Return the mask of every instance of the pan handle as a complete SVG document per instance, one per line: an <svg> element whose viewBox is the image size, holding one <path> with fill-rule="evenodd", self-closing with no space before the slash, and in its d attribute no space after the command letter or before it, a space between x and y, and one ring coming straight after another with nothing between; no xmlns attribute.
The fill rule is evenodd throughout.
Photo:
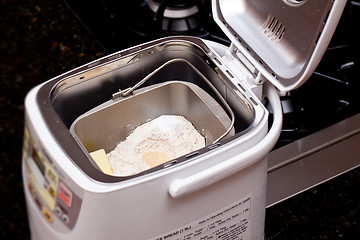
<svg viewBox="0 0 360 240"><path fill-rule="evenodd" d="M200 172L183 179L176 180L170 184L169 193L173 198L178 198L210 185L223 179L228 176L245 168L257 161L265 157L271 150L279 137L282 127L282 109L280 100L275 87L268 82L264 84L265 93L272 107L274 120L271 128L265 137L256 145L240 154Z"/></svg>

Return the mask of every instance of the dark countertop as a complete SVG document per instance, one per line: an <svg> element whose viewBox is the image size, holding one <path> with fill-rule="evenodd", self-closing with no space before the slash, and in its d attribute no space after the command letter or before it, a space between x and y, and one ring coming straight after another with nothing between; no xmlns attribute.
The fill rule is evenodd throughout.
<svg viewBox="0 0 360 240"><path fill-rule="evenodd" d="M1 144L0 175L0 194L1 198L0 215L0 239L29 239L30 235L28 226L21 174L21 156L23 129L24 107L24 99L27 92L36 85L60 74L104 55L104 51L87 31L83 27L60 0L36 1L2 0L0 4L0 60L0 134Z"/></svg>
<svg viewBox="0 0 360 240"><path fill-rule="evenodd" d="M1 144L0 175L0 194L1 198L0 215L0 239L29 239L30 235L26 211L21 174L21 154L23 130L24 99L27 92L33 87L42 82L97 58L105 55L105 51L76 19L63 2L58 0L38 1L1 0L0 11L0 47L1 51L0 72L0 134ZM360 170L359 168L283 202L268 209L266 222L268 239L360 239L360 198L358 193L360 188Z"/></svg>

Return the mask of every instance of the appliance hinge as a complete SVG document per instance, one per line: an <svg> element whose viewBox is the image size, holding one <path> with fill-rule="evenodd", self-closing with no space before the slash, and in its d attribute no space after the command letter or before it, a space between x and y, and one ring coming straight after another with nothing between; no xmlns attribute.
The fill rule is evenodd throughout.
<svg viewBox="0 0 360 240"><path fill-rule="evenodd" d="M260 72L245 56L245 55L240 52L232 42L227 52L227 56L225 56L227 62L231 62L231 65L238 70L244 78L241 80L245 82L245 83L253 92L257 96L261 99L262 93L262 85L266 80L266 79Z"/></svg>
<svg viewBox="0 0 360 240"><path fill-rule="evenodd" d="M250 74L254 77L249 80L253 81L256 84L263 84L265 81L266 80L256 67L238 50L234 44L231 44L230 49L229 49L234 58L236 58L250 73Z"/></svg>

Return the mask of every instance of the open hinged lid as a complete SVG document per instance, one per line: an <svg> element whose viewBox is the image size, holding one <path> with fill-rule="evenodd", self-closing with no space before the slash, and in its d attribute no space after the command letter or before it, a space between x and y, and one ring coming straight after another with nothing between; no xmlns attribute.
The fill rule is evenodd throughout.
<svg viewBox="0 0 360 240"><path fill-rule="evenodd" d="M212 6L215 21L230 39L236 47L258 70L262 74L277 87L280 91L289 91L299 86L306 81L316 68L326 49L342 13L347 0L227 0L212 0Z"/></svg>

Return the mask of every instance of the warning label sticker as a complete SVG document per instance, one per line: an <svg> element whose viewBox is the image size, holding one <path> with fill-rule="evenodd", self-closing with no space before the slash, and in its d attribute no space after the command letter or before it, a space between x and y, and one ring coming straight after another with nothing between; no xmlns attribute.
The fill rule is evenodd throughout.
<svg viewBox="0 0 360 240"><path fill-rule="evenodd" d="M250 239L250 225L251 193L250 195L242 199L199 220L182 227L175 230L152 239L153 240L189 240L193 239L210 240L245 240Z"/></svg>

